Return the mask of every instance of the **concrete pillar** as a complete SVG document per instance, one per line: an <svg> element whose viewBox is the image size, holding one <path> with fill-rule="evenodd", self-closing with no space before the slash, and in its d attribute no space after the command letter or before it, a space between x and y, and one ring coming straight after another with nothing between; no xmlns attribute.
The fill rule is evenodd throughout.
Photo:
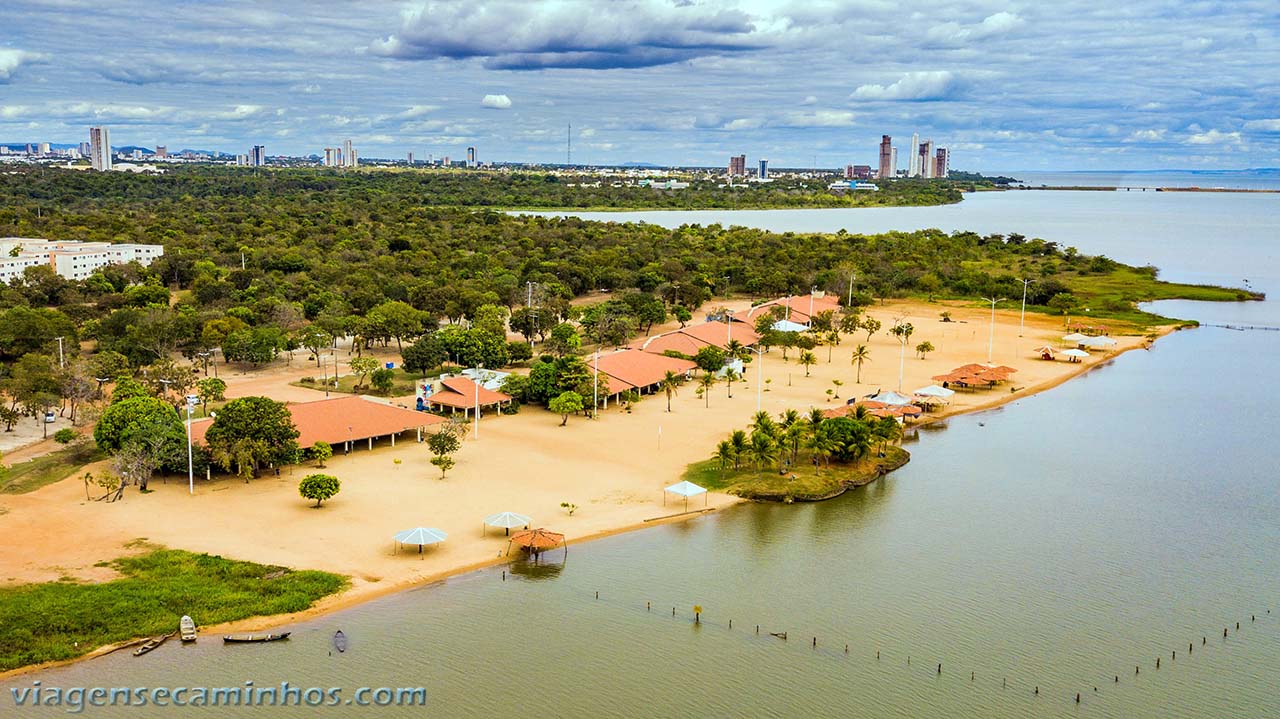
<svg viewBox="0 0 1280 719"><path fill-rule="evenodd" d="M373 438L369 436L368 441L368 446L369 450L372 450L373 446Z"/></svg>

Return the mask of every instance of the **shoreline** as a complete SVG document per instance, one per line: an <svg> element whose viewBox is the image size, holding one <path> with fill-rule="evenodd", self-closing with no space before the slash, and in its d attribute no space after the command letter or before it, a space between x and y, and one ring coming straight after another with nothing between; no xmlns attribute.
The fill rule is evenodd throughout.
<svg viewBox="0 0 1280 719"><path fill-rule="evenodd" d="M314 619L397 593L415 589L451 578L511 562L511 557L498 556L486 560L450 567L424 575L387 583L352 576L353 586L345 591L322 599L307 609L295 613L261 616L200 628L200 632L216 640L218 634L230 632L259 631ZM1025 397L1033 396L1052 389L1099 367L1110 365L1120 356L1136 349L1147 349L1149 345L1140 343L1133 346L1114 349L1101 356L1099 361L1080 364L1069 371L1028 388L1001 393L975 405L943 410L912 426L920 427L958 416L988 411ZM721 505L693 512L666 515L606 528L571 539L566 538L566 543L575 545L654 526L688 520L753 500L718 492ZM0 680L44 671L103 656L137 643L140 639L101 647L75 658L20 667L0 673ZM1176 323L1152 329L1159 339L1183 328Z"/></svg>

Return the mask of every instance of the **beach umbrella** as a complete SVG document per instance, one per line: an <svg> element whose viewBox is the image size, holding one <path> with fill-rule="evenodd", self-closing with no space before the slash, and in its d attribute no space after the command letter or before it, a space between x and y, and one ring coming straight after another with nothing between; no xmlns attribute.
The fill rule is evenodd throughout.
<svg viewBox="0 0 1280 719"><path fill-rule="evenodd" d="M507 534L510 534L510 529L518 527L528 527L532 522L531 517L522 514L506 511L490 515L484 519L485 526L501 527L505 529Z"/></svg>
<svg viewBox="0 0 1280 719"><path fill-rule="evenodd" d="M567 545L565 545L563 534L552 532L543 528L519 531L509 537L508 554L512 544L533 552L535 556L542 551L564 545L567 553Z"/></svg>
<svg viewBox="0 0 1280 719"><path fill-rule="evenodd" d="M915 390L913 394L924 397L933 397L944 398L949 397L955 394L954 390L947 389L937 385L931 385Z"/></svg>
<svg viewBox="0 0 1280 719"><path fill-rule="evenodd" d="M1079 341L1078 344L1085 347L1092 348L1108 347L1116 345L1117 341L1108 337L1096 336L1098 337L1087 337Z"/></svg>
<svg viewBox="0 0 1280 719"><path fill-rule="evenodd" d="M886 405L896 406L907 405L913 401L912 398L903 395L893 391L885 391L877 394L872 397L875 401L880 402Z"/></svg>
<svg viewBox="0 0 1280 719"><path fill-rule="evenodd" d="M707 493L706 489L698 485L692 483L686 480L665 488L664 493L664 505L665 503L665 494L667 492L679 495L685 497L685 507L687 511L689 497ZM707 499L704 497L704 507Z"/></svg>
<svg viewBox="0 0 1280 719"><path fill-rule="evenodd" d="M394 535L395 541L402 544L416 544L419 548L420 554L424 545L434 544L447 540L447 533L439 529L433 528L428 528L418 527L402 531Z"/></svg>
<svg viewBox="0 0 1280 719"><path fill-rule="evenodd" d="M1075 360L1079 360L1080 358L1089 357L1090 355L1087 351L1073 348L1063 351L1062 354Z"/></svg>
<svg viewBox="0 0 1280 719"><path fill-rule="evenodd" d="M1088 336L1078 333L1072 333L1062 337L1063 341L1074 343L1078 343L1083 340L1088 339Z"/></svg>

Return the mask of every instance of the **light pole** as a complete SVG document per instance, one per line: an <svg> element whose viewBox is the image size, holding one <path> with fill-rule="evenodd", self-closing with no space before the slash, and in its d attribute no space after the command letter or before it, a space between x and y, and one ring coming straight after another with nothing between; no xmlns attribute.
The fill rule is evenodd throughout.
<svg viewBox="0 0 1280 719"><path fill-rule="evenodd" d="M1005 298L990 298L984 297L983 300L991 303L990 333L989 334L988 365L992 365L994 333L995 307L1000 302L1005 301Z"/></svg>
<svg viewBox="0 0 1280 719"><path fill-rule="evenodd" d="M593 389L593 406L591 415L592 419L597 419L597 409L599 404L598 397L598 379L599 371L598 367L599 353L598 345L595 350L593 368L592 366Z"/></svg>
<svg viewBox="0 0 1280 719"><path fill-rule="evenodd" d="M814 296L816 292L816 285L811 286L809 314L808 324L810 328L812 328L813 320Z"/></svg>
<svg viewBox="0 0 1280 719"><path fill-rule="evenodd" d="M1036 280L1032 279L1022 279L1023 286L1023 290L1021 314L1019 332L1019 337L1023 336L1025 321L1025 310L1028 285Z"/></svg>
<svg viewBox="0 0 1280 719"><path fill-rule="evenodd" d="M727 327L727 341L726 339L727 346L732 340L732 319L734 314L732 310L725 310L725 316Z"/></svg>
<svg viewBox="0 0 1280 719"><path fill-rule="evenodd" d="M475 403L473 419L473 439L478 439L478 423L480 416L479 389L480 375L480 371L484 366L482 362L477 362L475 376L473 384L475 385Z"/></svg>
<svg viewBox="0 0 1280 719"><path fill-rule="evenodd" d="M905 366L905 351L909 336L904 334L899 336L900 346L901 344L900 357L900 370L898 386L898 391L901 392L903 383ZM900 319L898 326L902 326L902 322ZM905 321L905 317L901 319Z"/></svg>
<svg viewBox="0 0 1280 719"><path fill-rule="evenodd" d="M64 344L63 346L64 337L60 336L55 338L57 340L59 349L59 365L60 369L65 367L64 354Z"/></svg>
<svg viewBox="0 0 1280 719"><path fill-rule="evenodd" d="M188 450L189 493L193 495L194 491L193 454L192 432L191 429L193 406L194 402L192 398L188 397L186 403L186 411L187 417L186 426Z"/></svg>
<svg viewBox="0 0 1280 719"><path fill-rule="evenodd" d="M852 293L856 275L856 271L851 271L848 289L848 297L846 307L852 307Z"/></svg>
<svg viewBox="0 0 1280 719"><path fill-rule="evenodd" d="M161 378L161 379L156 380L165 387L164 393L167 394L169 387L173 381L171 380Z"/></svg>
<svg viewBox="0 0 1280 719"><path fill-rule="evenodd" d="M763 353L763 349L757 345L754 350L757 354L757 412L761 411L762 407L762 390L763 386L762 375Z"/></svg>

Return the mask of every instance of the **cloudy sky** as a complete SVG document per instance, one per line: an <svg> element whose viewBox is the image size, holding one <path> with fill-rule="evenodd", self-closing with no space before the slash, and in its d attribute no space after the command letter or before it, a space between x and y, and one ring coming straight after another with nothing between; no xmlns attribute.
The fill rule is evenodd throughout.
<svg viewBox="0 0 1280 719"><path fill-rule="evenodd" d="M775 166L873 164L881 133L905 148L913 131L953 150L953 167L972 170L1280 167L1280 4L1273 0L1214 2L1179 0L936 1L562 0L410 2L102 0L2 0L0 21L0 142L83 141L91 124L109 125L113 143L246 152L249 144L265 144L269 154L312 154L350 137L365 157L462 156L467 145L477 145L481 160L563 162L568 124L572 123L574 161L723 165L730 153L770 158Z"/></svg>

